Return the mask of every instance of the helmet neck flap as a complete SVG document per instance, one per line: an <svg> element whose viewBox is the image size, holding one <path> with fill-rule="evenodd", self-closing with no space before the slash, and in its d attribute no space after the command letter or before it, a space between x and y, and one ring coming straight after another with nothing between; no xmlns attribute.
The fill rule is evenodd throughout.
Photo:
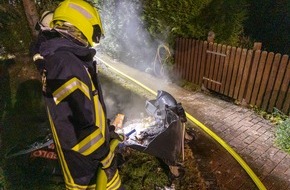
<svg viewBox="0 0 290 190"><path fill-rule="evenodd" d="M61 34L64 37L70 40L71 40L79 45L86 46L90 45L89 44L88 40L86 38L80 30L71 24L67 22L61 21L57 21L54 27L54 31L55 30Z"/></svg>

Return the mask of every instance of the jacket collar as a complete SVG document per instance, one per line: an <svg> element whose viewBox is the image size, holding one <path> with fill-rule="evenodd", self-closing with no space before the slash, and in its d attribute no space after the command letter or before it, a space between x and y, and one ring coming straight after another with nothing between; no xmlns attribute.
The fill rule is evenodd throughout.
<svg viewBox="0 0 290 190"><path fill-rule="evenodd" d="M88 47L81 46L65 38L57 37L44 42L40 45L40 54L44 57L52 55L57 51L68 51L74 54L81 59L92 60L94 56L96 53L95 49Z"/></svg>

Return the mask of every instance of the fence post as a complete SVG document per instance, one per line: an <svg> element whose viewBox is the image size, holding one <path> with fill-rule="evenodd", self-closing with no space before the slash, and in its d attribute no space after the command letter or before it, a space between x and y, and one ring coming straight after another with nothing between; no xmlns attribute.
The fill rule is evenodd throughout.
<svg viewBox="0 0 290 190"><path fill-rule="evenodd" d="M254 42L253 49L254 50L261 50L262 48L262 43L260 42Z"/></svg>

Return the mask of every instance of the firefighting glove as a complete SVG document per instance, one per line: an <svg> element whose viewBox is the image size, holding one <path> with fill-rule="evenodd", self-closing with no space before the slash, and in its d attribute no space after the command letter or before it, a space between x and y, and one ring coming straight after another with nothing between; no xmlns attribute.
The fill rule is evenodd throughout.
<svg viewBox="0 0 290 190"><path fill-rule="evenodd" d="M124 140L124 137L121 135L115 132L115 126L113 125L109 125L109 128L110 140L117 139L121 142Z"/></svg>
<svg viewBox="0 0 290 190"><path fill-rule="evenodd" d="M45 61L43 57L38 53L34 55L33 58L34 63L37 68L37 70L41 73L42 73L45 67Z"/></svg>

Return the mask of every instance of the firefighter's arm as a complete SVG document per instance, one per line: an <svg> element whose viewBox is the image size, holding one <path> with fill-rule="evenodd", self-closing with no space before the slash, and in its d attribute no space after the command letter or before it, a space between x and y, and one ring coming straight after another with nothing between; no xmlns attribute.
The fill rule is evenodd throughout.
<svg viewBox="0 0 290 190"><path fill-rule="evenodd" d="M72 59L71 54L62 54L53 60L49 60L47 67L48 73L47 80L56 108L63 118L63 120L73 124L74 126L75 135L74 140L69 140L68 149L70 146L72 150L78 152L83 155L86 156L93 154L95 159L100 160L104 158L109 152L109 142L107 142L104 132L105 122L104 116L102 116L100 122L96 123L96 118L94 102L95 97L92 93L91 83L88 75L81 62L77 59Z"/></svg>
<svg viewBox="0 0 290 190"><path fill-rule="evenodd" d="M58 93L62 94L69 93L69 88L72 88L72 92L68 95L65 101L69 108L71 112L71 118L68 118L76 125L75 131L78 143L73 146L71 150L78 152L84 156L88 156L93 154L95 159L99 160L105 164L106 162L110 162L111 156L109 149L109 143L104 130L106 126L105 122L104 115L99 116L95 116L94 107L98 107L102 105L94 105L93 97L89 95L91 91L87 87L85 83L76 78L72 78L65 83L63 87L66 87L66 90ZM53 94L54 97L58 97L57 94ZM56 103L60 100L57 98ZM106 156L104 159L104 154ZM76 85L76 87L73 86Z"/></svg>

